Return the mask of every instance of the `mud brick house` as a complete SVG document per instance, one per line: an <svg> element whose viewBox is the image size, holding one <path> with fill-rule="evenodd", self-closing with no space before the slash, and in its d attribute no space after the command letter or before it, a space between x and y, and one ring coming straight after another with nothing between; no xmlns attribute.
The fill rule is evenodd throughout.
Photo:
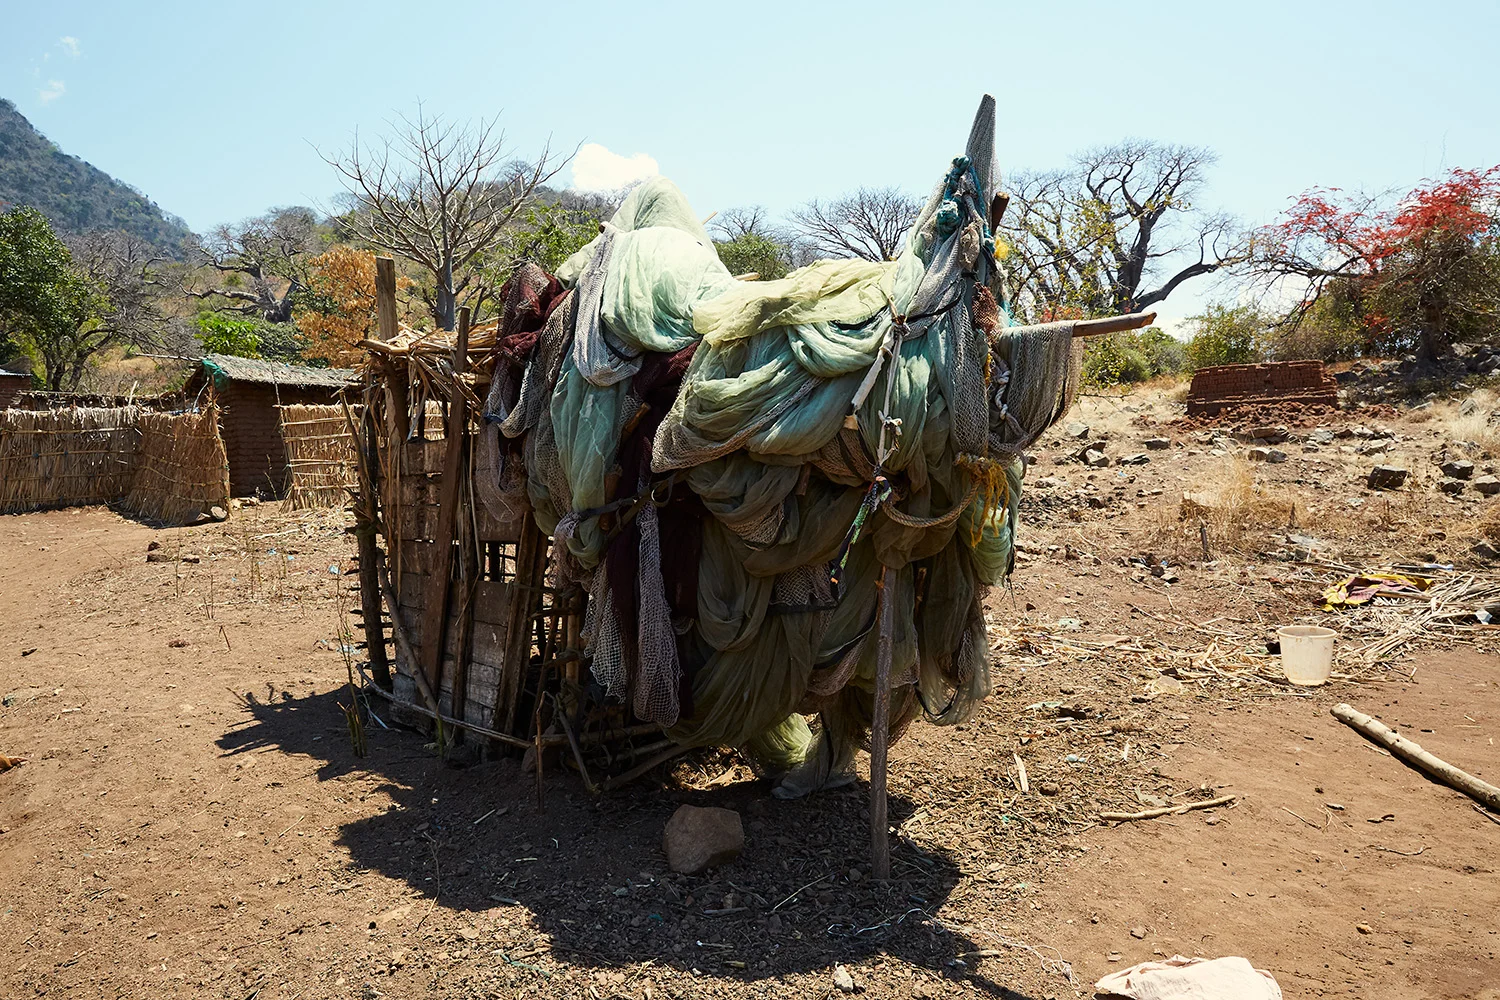
<svg viewBox="0 0 1500 1000"><path fill-rule="evenodd" d="M30 390L32 386L32 375L25 373L0 369L0 410L11 408L17 396Z"/></svg>
<svg viewBox="0 0 1500 1000"><path fill-rule="evenodd" d="M231 496L284 496L288 478L286 451L281 432L277 406L297 404L329 404L337 402L340 390L356 381L357 374L350 370L307 367L227 355L212 354L204 356L184 389L191 400L210 390L216 394L221 412L220 427L228 459Z"/></svg>
<svg viewBox="0 0 1500 1000"><path fill-rule="evenodd" d="M1225 365L1198 369L1193 376L1187 402L1188 415L1205 414L1214 415L1226 407L1264 402L1311 404L1338 407L1337 381L1325 371L1322 361L1293 361L1258 364Z"/></svg>

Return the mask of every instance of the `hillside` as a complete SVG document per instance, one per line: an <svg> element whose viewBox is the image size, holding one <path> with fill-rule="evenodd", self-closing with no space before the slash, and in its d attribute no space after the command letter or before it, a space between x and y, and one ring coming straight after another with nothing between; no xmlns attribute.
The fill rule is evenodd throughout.
<svg viewBox="0 0 1500 1000"><path fill-rule="evenodd" d="M12 102L0 98L0 211L12 204L32 205L44 213L59 229L76 232L97 229L121 230L143 239L174 254L189 230L183 221L165 213L145 195L77 157L66 154L33 127Z"/></svg>

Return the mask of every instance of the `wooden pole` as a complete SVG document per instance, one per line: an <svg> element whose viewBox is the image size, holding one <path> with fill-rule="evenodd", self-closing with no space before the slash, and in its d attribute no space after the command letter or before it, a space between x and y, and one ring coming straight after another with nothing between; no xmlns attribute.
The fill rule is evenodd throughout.
<svg viewBox="0 0 1500 1000"><path fill-rule="evenodd" d="M1331 709L1332 715L1373 742L1385 748L1394 756L1438 782L1463 793L1493 812L1500 812L1500 789L1481 780L1429 753L1416 743L1401 736L1370 716L1357 710L1346 704L1339 704Z"/></svg>
<svg viewBox="0 0 1500 1000"><path fill-rule="evenodd" d="M888 819L887 763L890 705L890 679L892 670L894 614L893 597L894 573L890 567L883 567L879 595L879 627L870 759L870 825L872 877L881 880L890 878Z"/></svg>
<svg viewBox="0 0 1500 1000"><path fill-rule="evenodd" d="M422 669L433 691L441 691L441 668L445 646L452 568L454 534L463 468L464 442L467 420L465 398L457 382L464 369L456 363L450 390L446 448L439 500L438 523L432 541L434 547L434 565L421 634ZM454 361L466 359L470 312L466 307L459 310Z"/></svg>
<svg viewBox="0 0 1500 1000"><path fill-rule="evenodd" d="M397 336L397 316L395 262L388 257L376 257L377 342L388 343ZM399 379L392 377L388 382L389 400L389 411L393 427L393 447L398 457L396 464L399 471L399 458L410 429L408 390L404 358L391 364L400 364L403 373Z"/></svg>
<svg viewBox="0 0 1500 1000"><path fill-rule="evenodd" d="M1143 328L1149 326L1155 321L1157 315L1154 311L1147 313L1136 313L1077 322L1074 326L1073 335L1075 339L1109 334Z"/></svg>
<svg viewBox="0 0 1500 1000"><path fill-rule="evenodd" d="M377 339L388 344L397 336L396 287L395 264L394 259L389 257L376 257Z"/></svg>
<svg viewBox="0 0 1500 1000"><path fill-rule="evenodd" d="M381 593L376 563L378 548L376 537L379 505L378 451L374 419L371 406L365 406L361 416L361 447L365 456L359 464L360 492L356 525L359 565L360 595L368 660L375 684L388 692L392 686L384 630L381 620Z"/></svg>

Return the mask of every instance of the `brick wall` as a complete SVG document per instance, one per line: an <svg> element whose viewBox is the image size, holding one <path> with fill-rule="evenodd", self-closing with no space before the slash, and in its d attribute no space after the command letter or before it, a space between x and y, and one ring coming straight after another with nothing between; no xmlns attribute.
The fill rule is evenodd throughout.
<svg viewBox="0 0 1500 1000"><path fill-rule="evenodd" d="M222 413L220 423L229 465L231 494L235 496L260 495L270 497L283 497L287 485L286 454L280 431L277 404L328 404L336 401L336 390L325 388L291 387L242 382L232 382L218 394Z"/></svg>
<svg viewBox="0 0 1500 1000"><path fill-rule="evenodd" d="M1226 406L1258 402L1295 402L1305 404L1337 405L1336 381L1325 371L1322 361L1293 361L1257 364L1217 366L1199 369L1193 376L1188 398L1188 414L1214 414Z"/></svg>
<svg viewBox="0 0 1500 1000"><path fill-rule="evenodd" d="M6 409L12 406L16 396L31 389L32 381L29 376L22 375L2 374L0 378L0 410Z"/></svg>

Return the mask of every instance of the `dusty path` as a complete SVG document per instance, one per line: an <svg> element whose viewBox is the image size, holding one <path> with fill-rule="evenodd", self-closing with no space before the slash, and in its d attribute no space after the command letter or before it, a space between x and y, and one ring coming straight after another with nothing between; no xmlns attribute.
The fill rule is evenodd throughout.
<svg viewBox="0 0 1500 1000"><path fill-rule="evenodd" d="M1062 659L1007 672L978 720L954 732L917 727L895 752L892 815L901 828L893 883L866 880L862 789L781 804L732 762L596 803L564 774L549 785L544 813L510 761L454 768L437 761L416 734L370 727L371 756L353 758L337 702L347 698L339 643L348 551L336 518L299 520L262 507L221 526L160 533L97 509L0 518L0 750L32 761L0 777L0 996L199 997L555 996L564 997L829 996L832 963L845 961L867 996L1072 997L1107 969L1162 953L1242 954L1275 973L1289 996L1494 997L1499 826L1364 743L1327 716L1327 703L1347 699L1409 728L1429 748L1494 781L1500 778L1500 664L1491 655L1425 654L1412 684L1341 685L1310 697L1190 696L1144 700L1130 670ZM1148 630L1170 606L1159 590L1112 591L1111 577L1078 576L1077 565L1037 560L996 614L1086 615L1098 631ZM745 812L749 846L740 861L708 878L670 875L657 848L663 822L680 800L729 805ZM1089 826L1088 804L1203 785L1244 795L1240 806L1117 828ZM1018 798L1006 773L1017 751L1056 796ZM1185 580L1174 605L1222 605L1237 589ZM1089 722L1070 722L1048 705L1086 701ZM1073 962L1078 992L1042 957ZM160 541L167 562L145 562L149 542Z"/></svg>

